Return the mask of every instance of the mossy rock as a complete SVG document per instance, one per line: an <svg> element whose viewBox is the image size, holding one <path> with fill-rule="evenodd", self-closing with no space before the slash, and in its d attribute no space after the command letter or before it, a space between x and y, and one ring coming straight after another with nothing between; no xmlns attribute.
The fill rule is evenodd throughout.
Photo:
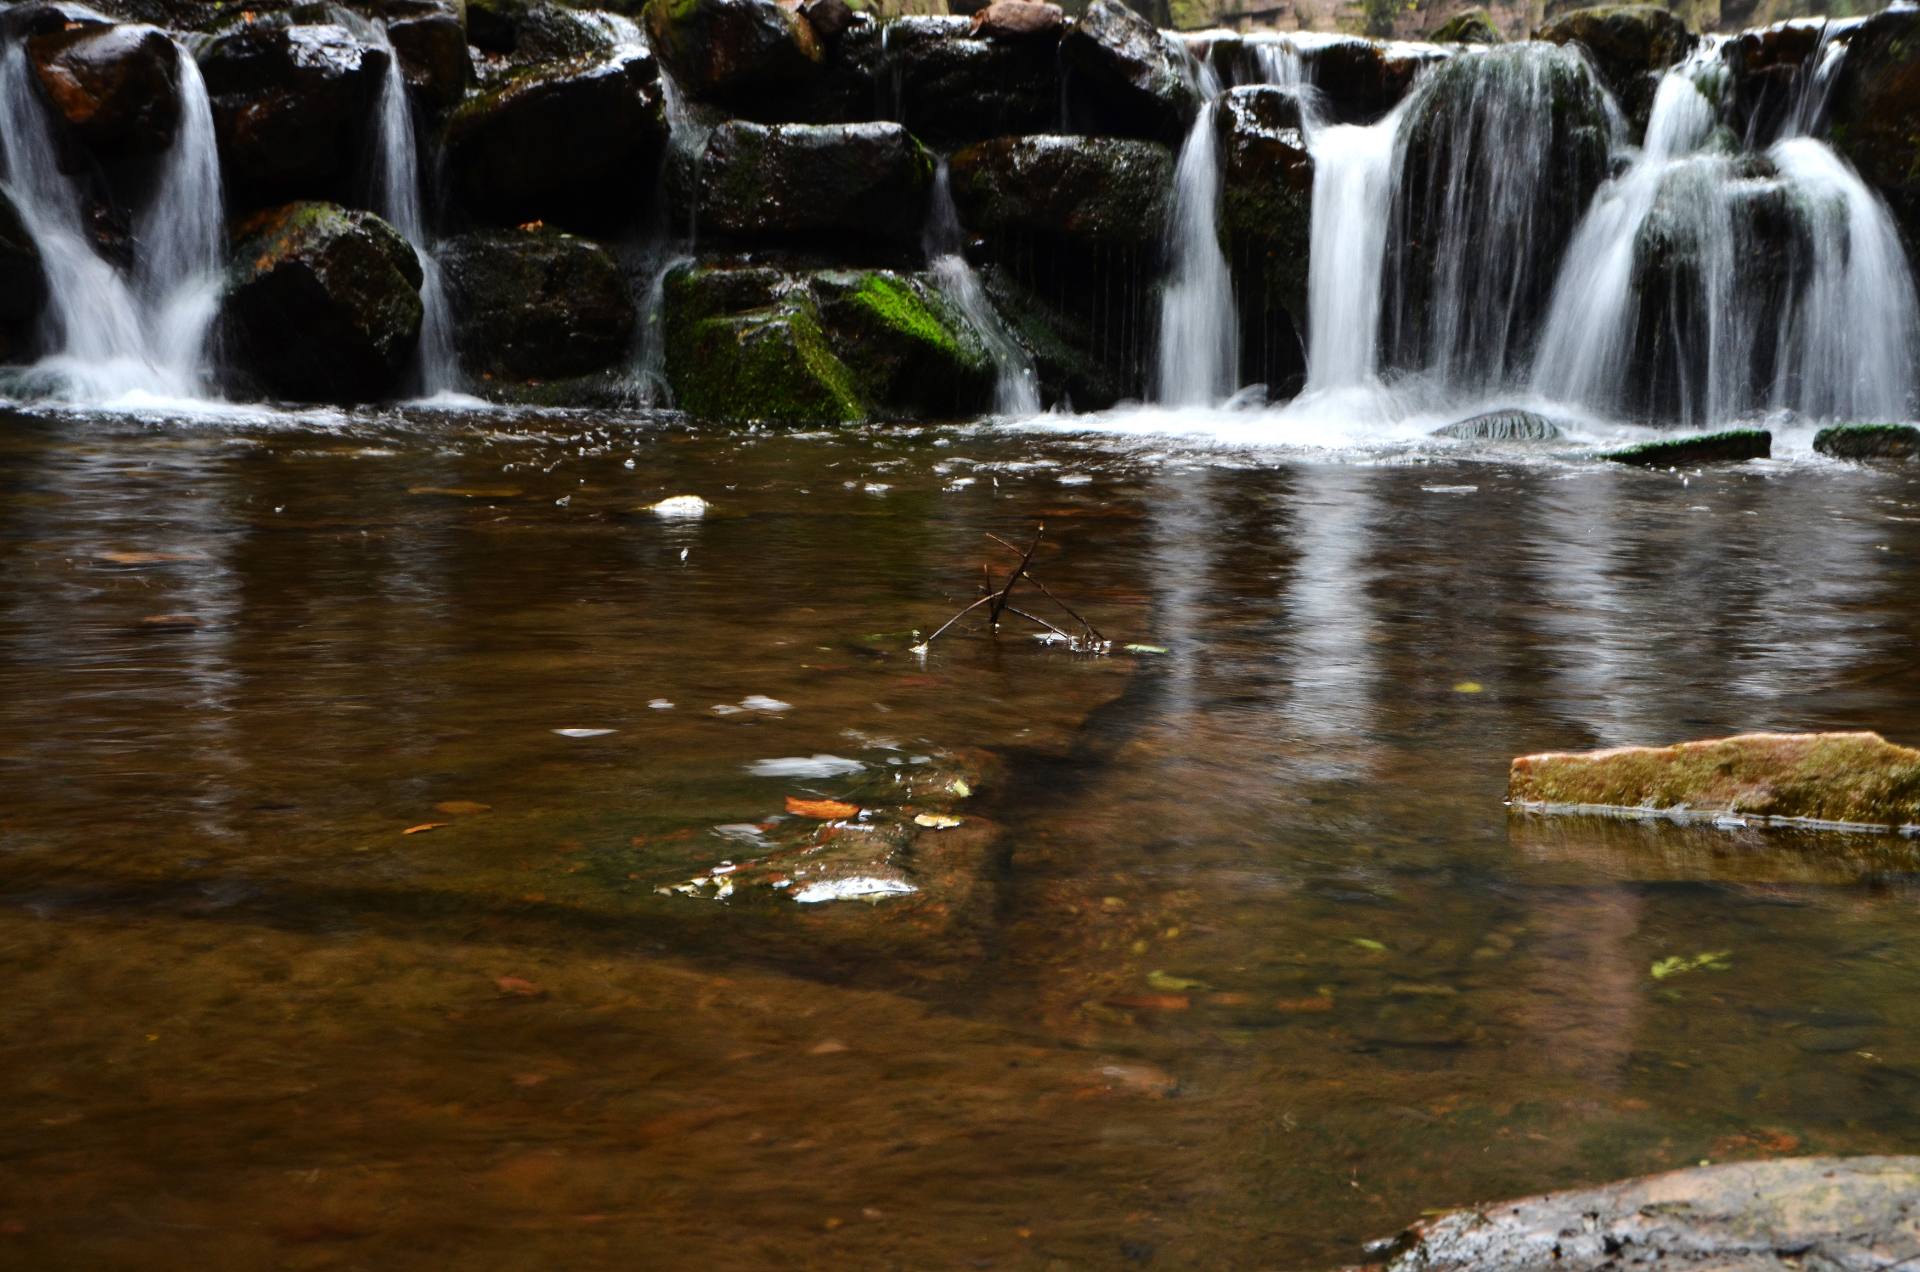
<svg viewBox="0 0 1920 1272"><path fill-rule="evenodd" d="M1504 37L1485 8L1471 8L1456 13L1433 31L1429 38L1436 43L1455 43L1491 45L1505 43Z"/></svg>
<svg viewBox="0 0 1920 1272"><path fill-rule="evenodd" d="M1875 732L1800 734L1753 734L1660 747L1626 747L1590 753L1546 753L1516 758L1511 765L1508 797L1513 803L1560 809L1666 811L1892 827L1920 824L1920 751L1891 744Z"/></svg>
<svg viewBox="0 0 1920 1272"><path fill-rule="evenodd" d="M665 294L666 375L678 407L697 418L722 421L822 426L863 421L870 415L851 371L834 353L821 326L818 309L808 288L783 277L765 278L770 271L749 271L748 279L726 278L729 271L692 266L676 270L667 280ZM735 309L735 304L762 301L753 308Z"/></svg>
<svg viewBox="0 0 1920 1272"><path fill-rule="evenodd" d="M1818 452L1836 458L1855 461L1911 461L1920 458L1920 428L1902 424L1844 424L1821 429L1815 436L1813 447Z"/></svg>
<svg viewBox="0 0 1920 1272"><path fill-rule="evenodd" d="M1043 403L1050 406L1067 405L1078 411L1107 409L1138 390L1135 376L1101 355L1107 350L1086 324L1048 303L1031 290L1016 283L1008 270L991 266L980 271L983 287L1008 327L1010 334L1033 362Z"/></svg>
<svg viewBox="0 0 1920 1272"><path fill-rule="evenodd" d="M307 201L258 213L238 227L218 324L221 343L242 383L287 399L352 403L377 398L392 390L416 350L423 312L419 291L424 274L412 247L388 224L367 212Z"/></svg>
<svg viewBox="0 0 1920 1272"><path fill-rule="evenodd" d="M1770 457L1772 436L1767 430L1733 429L1711 434L1652 441L1602 454L1600 458L1613 462L1651 468L1683 467L1702 464L1733 463Z"/></svg>
<svg viewBox="0 0 1920 1272"><path fill-rule="evenodd" d="M973 38L966 19L943 17L901 17L887 24L885 31L886 57L882 71L897 94L898 118L918 137L942 146L957 146L998 137L1045 131L1058 125L1061 106L1058 44L1048 40L994 40Z"/></svg>
<svg viewBox="0 0 1920 1272"><path fill-rule="evenodd" d="M812 285L832 347L851 372L858 388L880 414L916 419L955 418L987 410L992 406L996 369L984 343L933 285L920 279L890 271L815 274Z"/></svg>

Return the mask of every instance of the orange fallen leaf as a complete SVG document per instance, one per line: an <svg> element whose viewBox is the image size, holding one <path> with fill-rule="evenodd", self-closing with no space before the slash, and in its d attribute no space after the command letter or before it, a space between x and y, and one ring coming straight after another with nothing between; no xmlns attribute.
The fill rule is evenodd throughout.
<svg viewBox="0 0 1920 1272"><path fill-rule="evenodd" d="M1191 1006L1190 996L1182 994L1141 994L1120 996L1107 999L1107 1005L1126 1010L1167 1011L1188 1011Z"/></svg>
<svg viewBox="0 0 1920 1272"><path fill-rule="evenodd" d="M807 800L791 796L785 799L785 808L789 814L822 820L837 820L858 816L861 810L857 805L835 800Z"/></svg>
<svg viewBox="0 0 1920 1272"><path fill-rule="evenodd" d="M520 996L533 997L542 995L545 991L535 983L517 976L502 976L495 979L496 986L501 993Z"/></svg>
<svg viewBox="0 0 1920 1272"><path fill-rule="evenodd" d="M140 565L188 562L203 559L195 554L172 552L110 550L97 554L97 559L107 563L123 565Z"/></svg>
<svg viewBox="0 0 1920 1272"><path fill-rule="evenodd" d="M434 811L453 816L473 815L491 811L491 805L468 800L447 800L434 804Z"/></svg>
<svg viewBox="0 0 1920 1272"><path fill-rule="evenodd" d="M428 822L408 827L402 831L402 835L411 835L427 832L450 825L446 822Z"/></svg>

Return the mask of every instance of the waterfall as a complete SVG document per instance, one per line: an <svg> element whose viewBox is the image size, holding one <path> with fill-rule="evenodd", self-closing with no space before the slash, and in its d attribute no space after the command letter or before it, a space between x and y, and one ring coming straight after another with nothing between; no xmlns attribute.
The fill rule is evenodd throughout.
<svg viewBox="0 0 1920 1272"><path fill-rule="evenodd" d="M627 382L634 399L643 406L671 405L671 389L666 376L664 313L666 280L673 270L694 260L697 197L688 201L688 225L684 235L673 222L668 168L685 164L689 174L687 189L698 189L698 167L710 128L699 120L664 64L658 72L668 130L668 140L647 219L635 232L622 256L635 291L637 319L634 347Z"/></svg>
<svg viewBox="0 0 1920 1272"><path fill-rule="evenodd" d="M1308 132L1309 150L1315 163L1308 270L1308 391L1357 387L1374 379L1378 359L1383 267L1391 199L1395 139L1402 115L1397 111L1375 124L1319 127Z"/></svg>
<svg viewBox="0 0 1920 1272"><path fill-rule="evenodd" d="M454 345L451 307L433 250L434 244L426 217L422 172L413 109L400 59L383 24L367 31L388 53L376 126L374 210L408 241L418 258L423 276L421 288L422 318L417 355L420 388L426 397L459 391L462 381Z"/></svg>
<svg viewBox="0 0 1920 1272"><path fill-rule="evenodd" d="M1035 369L1030 359L1004 325L963 253L964 235L951 194L948 162L944 155L937 161L924 244L929 269L940 291L981 338L996 368L995 411L1000 415L1033 416L1041 410Z"/></svg>
<svg viewBox="0 0 1920 1272"><path fill-rule="evenodd" d="M1218 78L1206 62L1193 61L1194 79L1204 101L1182 146L1175 173L1166 243L1170 269L1161 294L1155 396L1159 403L1178 406L1206 405L1226 399L1236 387L1239 357L1238 332L1231 276L1219 239L1218 214L1221 186L1221 164L1214 121L1214 106L1221 90Z"/></svg>
<svg viewBox="0 0 1920 1272"><path fill-rule="evenodd" d="M135 267L124 273L100 253L89 230L87 198L79 180L59 171L54 125L33 86L34 73L23 47L16 43L0 54L0 160L4 160L5 184L41 254L50 293L42 325L43 358L38 367L54 381L59 395L90 401L196 398L205 395L205 341L217 304L223 241L222 197L210 102L192 55L176 44L180 117L171 144L159 161L153 190L136 218Z"/></svg>

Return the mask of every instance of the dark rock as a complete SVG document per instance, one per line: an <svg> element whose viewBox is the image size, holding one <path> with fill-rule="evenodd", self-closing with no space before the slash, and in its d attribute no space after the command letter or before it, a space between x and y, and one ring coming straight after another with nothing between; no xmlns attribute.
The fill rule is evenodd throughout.
<svg viewBox="0 0 1920 1272"><path fill-rule="evenodd" d="M0 191L0 361L15 363L25 361L34 348L34 329L47 299L47 282L39 249L27 231L14 204L4 191Z"/></svg>
<svg viewBox="0 0 1920 1272"><path fill-rule="evenodd" d="M825 54L816 30L799 12L768 0L650 0L644 17L653 49L672 74L677 84L692 97L721 105L746 118L782 121L792 118L792 100L810 93L820 75Z"/></svg>
<svg viewBox="0 0 1920 1272"><path fill-rule="evenodd" d="M94 9L74 3L42 2L15 4L0 10L0 37L11 43L24 42L33 37L86 27L112 26L115 20Z"/></svg>
<svg viewBox="0 0 1920 1272"><path fill-rule="evenodd" d="M1892 1270L1920 1251L1920 1212L1911 1203L1920 1189L1920 1157L1825 1157L1715 1165L1458 1211L1420 1223L1383 1248L1386 1272L1577 1272L1610 1272L1630 1265L1756 1271L1789 1267Z"/></svg>
<svg viewBox="0 0 1920 1272"><path fill-rule="evenodd" d="M995 0L971 16L970 34L976 38L1007 40L1039 39L1056 43L1065 25L1065 11L1058 5L1034 0Z"/></svg>
<svg viewBox="0 0 1920 1272"><path fill-rule="evenodd" d="M1737 131L1755 142L1776 136L1790 109L1800 97L1803 83L1814 68L1813 55L1820 44L1821 28L1806 24L1781 24L1741 33L1724 47L1722 56L1729 70L1730 117Z"/></svg>
<svg viewBox="0 0 1920 1272"><path fill-rule="evenodd" d="M341 402L369 400L391 391L414 353L422 318L420 263L404 238L373 214L305 201L258 213L239 226L218 324L222 343L243 379L274 395L297 400Z"/></svg>
<svg viewBox="0 0 1920 1272"><path fill-rule="evenodd" d="M554 229L485 231L448 238L436 253L453 313L456 343L464 371L485 381L546 381L589 375L612 367L628 354L636 321L632 293L614 255L601 245Z"/></svg>
<svg viewBox="0 0 1920 1272"><path fill-rule="evenodd" d="M1669 10L1652 5L1605 5L1575 10L1555 19L1537 32L1534 38L1555 44L1577 43L1584 49L1629 123L1633 138L1643 135L1657 85L1658 72L1681 61L1698 44L1698 37L1689 32L1682 21Z"/></svg>
<svg viewBox="0 0 1920 1272"><path fill-rule="evenodd" d="M852 372L857 389L883 416L911 419L950 419L983 412L992 406L996 371L984 344L935 287L915 277L888 271L824 273L814 275L811 285L833 350Z"/></svg>
<svg viewBox="0 0 1920 1272"><path fill-rule="evenodd" d="M458 104L474 77L465 25L460 8L424 0L404 0L404 5L390 4L385 28L411 92L434 112L443 112Z"/></svg>
<svg viewBox="0 0 1920 1272"><path fill-rule="evenodd" d="M1602 454L1601 458L1614 462L1654 468L1681 467L1714 463L1735 463L1758 458L1769 458L1771 451L1771 433L1765 430L1733 429L1711 434L1654 441Z"/></svg>
<svg viewBox="0 0 1920 1272"><path fill-rule="evenodd" d="M155 154L169 147L180 118L178 48L165 33L152 26L81 26L32 37L27 51L43 93L68 132L95 155L103 159Z"/></svg>
<svg viewBox="0 0 1920 1272"><path fill-rule="evenodd" d="M365 43L342 26L294 24L263 18L216 39L198 57L210 97L228 197L239 209L298 198L351 198L390 58L385 49Z"/></svg>
<svg viewBox="0 0 1920 1272"><path fill-rule="evenodd" d="M1421 69L1447 56L1438 50L1396 49L1373 41L1352 39L1330 42L1307 53L1306 58L1326 116L1334 123L1369 124L1380 120L1406 97Z"/></svg>
<svg viewBox="0 0 1920 1272"><path fill-rule="evenodd" d="M1829 108L1830 133L1835 147L1854 164L1862 177L1887 197L1910 243L1920 242L1920 149L1913 140L1920 135L1920 10L1889 9L1867 20L1850 38L1848 53L1836 76Z"/></svg>
<svg viewBox="0 0 1920 1272"><path fill-rule="evenodd" d="M1102 342L1090 317L1073 314L1065 304L1048 303L1036 290L1017 281L1011 269L991 265L981 270L982 284L1014 338L1034 364L1043 403L1049 406L1063 405L1081 411L1106 409L1139 390L1141 368L1129 357L1137 351L1123 347L1115 359L1113 346ZM1068 293L1062 301L1081 299L1085 293Z"/></svg>
<svg viewBox="0 0 1920 1272"><path fill-rule="evenodd" d="M1816 435L1813 445L1817 452L1841 459L1857 461L1891 460L1910 461L1920 458L1920 428L1902 424L1845 424L1822 429Z"/></svg>
<svg viewBox="0 0 1920 1272"><path fill-rule="evenodd" d="M1060 115L1060 69L1055 46L1046 40L997 41L969 37L967 21L957 18L899 18L886 26L882 84L890 98L890 112L918 136L936 144L955 145L1056 128Z"/></svg>
<svg viewBox="0 0 1920 1272"><path fill-rule="evenodd" d="M543 0L468 0L466 7L468 39L473 47L498 59L489 63L488 70L521 69L542 63L593 57L611 57L617 45L607 24L596 15L583 13Z"/></svg>
<svg viewBox="0 0 1920 1272"><path fill-rule="evenodd" d="M1201 103L1190 77L1184 53L1145 18L1111 0L1096 0L1068 30L1060 41L1060 57L1068 75L1069 108L1076 120L1086 122L1089 131L1155 139L1174 145L1183 137Z"/></svg>
<svg viewBox="0 0 1920 1272"><path fill-rule="evenodd" d="M1152 248L1163 235L1174 160L1168 148L1155 142L1112 138L1042 135L1001 138L956 151L951 160L952 191L963 222L970 229L990 236L1011 234L1039 236L1082 247Z"/></svg>
<svg viewBox="0 0 1920 1272"><path fill-rule="evenodd" d="M1502 44L1505 40L1486 8L1471 8L1455 13L1432 32L1429 38L1435 43Z"/></svg>
<svg viewBox="0 0 1920 1272"><path fill-rule="evenodd" d="M450 187L461 206L480 220L506 225L541 220L581 230L630 224L653 188L668 132L656 67L646 53L629 52L604 61L580 60L538 67L517 75L501 87L468 98L448 120L444 163Z"/></svg>
<svg viewBox="0 0 1920 1272"><path fill-rule="evenodd" d="M712 132L700 167L698 199L699 231L739 240L769 242L827 242L859 256L917 243L923 229L933 164L926 151L899 124L777 125L731 122Z"/></svg>
<svg viewBox="0 0 1920 1272"><path fill-rule="evenodd" d="M855 20L854 11L845 0L809 0L802 7L802 14L815 33L823 43L830 44L852 26Z"/></svg>
<svg viewBox="0 0 1920 1272"><path fill-rule="evenodd" d="M735 271L691 265L675 271L666 281L664 322L666 375L679 408L700 419L804 425L827 425L864 420L869 412L855 385L853 374L830 348L810 289L777 271L765 269Z"/></svg>
<svg viewBox="0 0 1920 1272"><path fill-rule="evenodd" d="M1534 412L1518 409L1510 409L1483 413L1435 430L1433 436L1464 440L1503 442L1536 442L1557 440L1562 434L1560 428L1551 420Z"/></svg>
<svg viewBox="0 0 1920 1272"><path fill-rule="evenodd" d="M1305 334L1308 309L1308 250L1310 246L1314 168L1303 131L1298 99L1291 91L1271 86L1233 88L1220 96L1215 111L1223 169L1221 228L1235 277L1241 329L1241 383L1265 383L1275 396L1294 392L1305 377Z"/></svg>

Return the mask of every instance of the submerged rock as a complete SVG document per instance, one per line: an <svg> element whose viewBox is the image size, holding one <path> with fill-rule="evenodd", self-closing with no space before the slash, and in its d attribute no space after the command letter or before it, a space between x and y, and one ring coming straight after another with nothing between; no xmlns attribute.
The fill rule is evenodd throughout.
<svg viewBox="0 0 1920 1272"><path fill-rule="evenodd" d="M104 159L152 155L170 146L180 116L178 48L166 33L153 26L110 26L80 25L33 37L28 44L28 55L43 93L67 131L95 155Z"/></svg>
<svg viewBox="0 0 1920 1272"><path fill-rule="evenodd" d="M218 321L220 340L241 378L279 397L311 401L364 401L391 391L415 351L422 319L421 266L411 246L394 229L372 214L323 203L303 202L261 212L237 227L232 263Z"/></svg>
<svg viewBox="0 0 1920 1272"><path fill-rule="evenodd" d="M1429 38L1435 43L1500 44L1506 41L1485 8L1471 8L1456 13L1434 30Z"/></svg>
<svg viewBox="0 0 1920 1272"><path fill-rule="evenodd" d="M1163 233L1174 158L1168 148L1155 142L1098 137L1036 135L1003 138L965 148L951 156L952 191L963 222L970 229L990 235L1013 233L1044 236L1077 246L1145 247L1157 243Z"/></svg>
<svg viewBox="0 0 1920 1272"><path fill-rule="evenodd" d="M1434 436L1463 440L1506 442L1535 442L1556 440L1561 437L1561 430L1552 420L1533 412L1515 409L1487 412L1434 430Z"/></svg>
<svg viewBox="0 0 1920 1272"><path fill-rule="evenodd" d="M1920 1211L1912 1203L1920 1188L1920 1157L1823 1157L1714 1165L1463 1210L1420 1223L1373 1253L1385 1258L1385 1272L1531 1272L1548 1266L1559 1272L1606 1272L1629 1267L1692 1267L1730 1271L1792 1268L1893 1269L1920 1257Z"/></svg>
<svg viewBox="0 0 1920 1272"><path fill-rule="evenodd" d="M590 229L629 224L654 186L668 131L656 65L645 52L629 51L604 60L585 59L534 68L513 77L503 86L468 98L448 120L445 161L449 183L462 206L481 220L502 224L549 221L571 228Z"/></svg>
<svg viewBox="0 0 1920 1272"><path fill-rule="evenodd" d="M954 18L900 18L888 24L882 82L892 99L890 112L919 137L947 146L1040 131L1058 126L1060 111L1060 74L1056 39L976 39L965 20Z"/></svg>
<svg viewBox="0 0 1920 1272"><path fill-rule="evenodd" d="M636 321L632 293L614 255L601 245L554 229L474 232L447 240L436 253L453 313L456 345L466 374L486 380L545 381L587 375L613 367L628 354Z"/></svg>
<svg viewBox="0 0 1920 1272"><path fill-rule="evenodd" d="M1276 395L1293 391L1304 378L1314 164L1305 139L1297 97L1290 91L1270 85L1234 88L1221 95L1214 110L1224 173L1219 223L1235 276L1241 332L1241 383L1266 383Z"/></svg>
<svg viewBox="0 0 1920 1272"><path fill-rule="evenodd" d="M917 243L924 227L933 166L931 157L900 124L766 125L735 121L721 126L710 136L699 171L698 210L700 233L751 241L823 241L847 255L864 256L880 249Z"/></svg>
<svg viewBox="0 0 1920 1272"><path fill-rule="evenodd" d="M1095 131L1156 139L1173 145L1181 139L1201 103L1189 74L1184 53L1143 16L1111 0L1096 0L1060 40L1060 57L1068 75L1069 106L1076 116L1085 118Z"/></svg>
<svg viewBox="0 0 1920 1272"><path fill-rule="evenodd" d="M1753 734L1660 747L1626 747L1587 753L1544 753L1516 758L1511 765L1508 796L1514 805L1585 811L1675 812L1900 828L1920 823L1920 751L1891 744L1876 733Z"/></svg>
<svg viewBox="0 0 1920 1272"><path fill-rule="evenodd" d="M797 10L768 0L649 0L644 21L653 48L681 88L695 98L719 104L750 118L769 112L773 118L788 118L781 100L808 92L819 77L826 53L813 25Z"/></svg>
<svg viewBox="0 0 1920 1272"><path fill-rule="evenodd" d="M1665 8L1653 5L1602 5L1572 11L1556 18L1536 32L1535 38L1553 44L1577 44L1583 48L1629 122L1634 138L1643 134L1657 86L1657 72L1680 62L1698 44L1698 37L1688 31L1681 19Z"/></svg>
<svg viewBox="0 0 1920 1272"><path fill-rule="evenodd" d="M366 44L339 24L293 24L278 18L261 18L213 41L197 59L211 99L226 191L233 206L244 208L293 199L348 199L353 195L390 58L386 49Z"/></svg>
<svg viewBox="0 0 1920 1272"><path fill-rule="evenodd" d="M1813 445L1817 452L1837 458L1856 461L1889 460L1909 461L1920 458L1920 428L1902 424L1848 424L1824 428L1816 434Z"/></svg>
<svg viewBox="0 0 1920 1272"><path fill-rule="evenodd" d="M1679 467L1712 463L1734 463L1771 456L1771 433L1765 430L1733 429L1712 434L1653 441L1606 453L1599 457L1608 461L1645 467Z"/></svg>

